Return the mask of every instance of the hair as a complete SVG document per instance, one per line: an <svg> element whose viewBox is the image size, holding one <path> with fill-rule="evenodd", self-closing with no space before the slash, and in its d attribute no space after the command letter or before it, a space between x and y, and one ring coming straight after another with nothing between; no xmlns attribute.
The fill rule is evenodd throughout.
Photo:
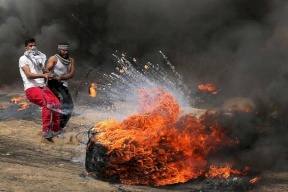
<svg viewBox="0 0 288 192"><path fill-rule="evenodd" d="M68 45L69 47L69 43L65 42L61 42L57 45Z"/></svg>
<svg viewBox="0 0 288 192"><path fill-rule="evenodd" d="M26 48L29 43L33 43L37 41L33 38L28 38L30 39L26 39L25 42L25 46Z"/></svg>

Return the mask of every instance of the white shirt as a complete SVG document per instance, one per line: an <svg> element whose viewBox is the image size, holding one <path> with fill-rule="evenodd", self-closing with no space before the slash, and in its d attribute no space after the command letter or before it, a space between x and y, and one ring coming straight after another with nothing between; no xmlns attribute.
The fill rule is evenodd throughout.
<svg viewBox="0 0 288 192"><path fill-rule="evenodd" d="M45 83L44 78L40 78L32 79L27 78L27 77L22 68L23 66L28 65L30 69L31 72L37 74L43 74L43 73L42 69L38 69L36 65L33 64L31 60L30 60L24 55L20 57L19 62L19 66L20 74L22 78L24 86L24 88L25 92L28 88L35 87L41 87L45 86Z"/></svg>

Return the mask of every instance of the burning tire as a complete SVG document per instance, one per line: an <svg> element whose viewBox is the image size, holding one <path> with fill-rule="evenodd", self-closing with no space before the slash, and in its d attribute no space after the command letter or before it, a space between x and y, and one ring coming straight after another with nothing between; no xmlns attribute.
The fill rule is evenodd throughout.
<svg viewBox="0 0 288 192"><path fill-rule="evenodd" d="M86 153L85 164L85 168L87 173L97 177L102 177L106 167L107 167L107 160L108 158L106 154L107 150L108 149L99 143L92 142L91 139L93 137L90 137L88 142L87 144Z"/></svg>

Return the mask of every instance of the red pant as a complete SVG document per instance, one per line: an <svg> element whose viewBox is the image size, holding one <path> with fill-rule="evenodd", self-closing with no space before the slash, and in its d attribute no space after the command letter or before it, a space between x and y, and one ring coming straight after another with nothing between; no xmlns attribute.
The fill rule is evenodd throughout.
<svg viewBox="0 0 288 192"><path fill-rule="evenodd" d="M51 113L52 115L52 130L55 131L59 131L60 123L60 114L56 112L51 112L51 110L46 107L48 103L53 104L54 107L59 109L60 107L60 103L58 99L48 87L44 89L43 89L39 87L33 87L26 90L26 97L33 103L41 107L42 107L42 117L43 131L46 130L50 130L50 123Z"/></svg>

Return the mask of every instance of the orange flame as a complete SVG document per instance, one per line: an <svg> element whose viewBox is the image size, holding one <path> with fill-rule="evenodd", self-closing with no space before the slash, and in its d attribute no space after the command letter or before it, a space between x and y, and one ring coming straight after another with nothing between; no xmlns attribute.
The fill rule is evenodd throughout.
<svg viewBox="0 0 288 192"><path fill-rule="evenodd" d="M92 83L90 86L89 91L89 95L92 97L96 97L97 93L97 84L96 83Z"/></svg>
<svg viewBox="0 0 288 192"><path fill-rule="evenodd" d="M23 106L22 107L18 109L18 111L27 109L31 103L27 102L23 102L18 104Z"/></svg>
<svg viewBox="0 0 288 192"><path fill-rule="evenodd" d="M27 102L22 101L26 99L26 96L23 96L19 97L12 97L14 98L10 99L10 102L18 105L21 106L18 110L19 111L27 109L30 105L32 103L28 102Z"/></svg>
<svg viewBox="0 0 288 192"><path fill-rule="evenodd" d="M227 138L225 133L215 121L209 112L208 112L198 119L192 114L185 115L179 118L181 111L180 107L171 94L165 92L161 88L149 91L138 91L141 95L141 108L138 114L132 115L122 122L113 119L101 122L94 126L93 131L100 132L92 138L92 142L99 142L108 149L107 154L109 157L109 162L106 170L103 174L104 177L119 177L121 182L128 184L163 185L185 182L204 174L207 163L206 159L210 152L215 150L224 145L235 144L233 140Z"/></svg>
<svg viewBox="0 0 288 192"><path fill-rule="evenodd" d="M213 178L226 178L230 177L231 174L244 175L246 175L249 168L247 167L241 172L242 171L232 169L232 165L226 165L225 167L221 167L212 165L209 170L208 173L205 174L206 177Z"/></svg>
<svg viewBox="0 0 288 192"><path fill-rule="evenodd" d="M212 93L213 94L217 94L217 89L215 85L211 83L207 83L209 84L202 84L198 85L198 89L202 91L207 91Z"/></svg>
<svg viewBox="0 0 288 192"><path fill-rule="evenodd" d="M10 102L16 104L21 101L27 98L25 97L27 96L24 96L20 97L12 97L14 98L10 99Z"/></svg>
<svg viewBox="0 0 288 192"><path fill-rule="evenodd" d="M251 178L250 183L252 183L253 184L259 181L260 180L262 179L260 177L256 177L252 179Z"/></svg>

